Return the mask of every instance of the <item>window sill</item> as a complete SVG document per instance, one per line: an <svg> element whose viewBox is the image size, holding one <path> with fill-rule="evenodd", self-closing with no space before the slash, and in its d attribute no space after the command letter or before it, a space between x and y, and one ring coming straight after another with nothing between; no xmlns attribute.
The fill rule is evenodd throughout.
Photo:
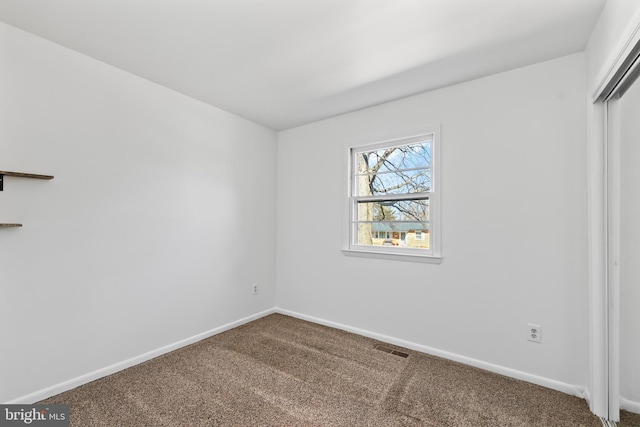
<svg viewBox="0 0 640 427"><path fill-rule="evenodd" d="M402 261L424 263L435 264L439 264L443 261L441 256L431 255L411 254L393 252L358 250L353 249L342 249L343 254L347 256L362 257L367 258L382 259Z"/></svg>

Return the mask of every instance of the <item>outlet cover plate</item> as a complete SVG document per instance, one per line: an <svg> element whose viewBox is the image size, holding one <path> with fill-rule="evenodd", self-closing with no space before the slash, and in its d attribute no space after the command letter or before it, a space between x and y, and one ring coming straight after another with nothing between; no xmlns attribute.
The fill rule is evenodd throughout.
<svg viewBox="0 0 640 427"><path fill-rule="evenodd" d="M527 326L527 340L532 342L541 343L541 325L529 324Z"/></svg>

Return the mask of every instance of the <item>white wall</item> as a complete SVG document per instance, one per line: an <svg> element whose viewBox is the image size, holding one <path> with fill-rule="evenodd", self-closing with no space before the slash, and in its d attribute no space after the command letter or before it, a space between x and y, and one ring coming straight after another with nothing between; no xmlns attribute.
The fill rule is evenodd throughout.
<svg viewBox="0 0 640 427"><path fill-rule="evenodd" d="M560 383L580 388L588 384L586 201L585 55L577 54L363 110L278 133L277 306L284 310L413 343L545 379L544 384ZM341 253L347 146L355 142L371 142L414 133L431 124L442 125L443 261L441 265L346 257ZM526 341L526 323L542 324L542 345Z"/></svg>
<svg viewBox="0 0 640 427"><path fill-rule="evenodd" d="M23 229L0 229L0 403L28 396L42 397L42 390L274 307L275 261L273 250L275 218L275 132L0 23L0 170L13 170L56 175L53 181L5 178L5 190L0 195L0 222L24 222ZM260 282L259 295L250 295L251 282Z"/></svg>
<svg viewBox="0 0 640 427"><path fill-rule="evenodd" d="M640 81L636 81L630 90L620 100L621 116L621 158L620 179L621 183L620 202L621 223L620 238L620 395L624 402L622 406L635 412L640 412L640 333L640 281L640 196L637 185L640 181L640 121Z"/></svg>

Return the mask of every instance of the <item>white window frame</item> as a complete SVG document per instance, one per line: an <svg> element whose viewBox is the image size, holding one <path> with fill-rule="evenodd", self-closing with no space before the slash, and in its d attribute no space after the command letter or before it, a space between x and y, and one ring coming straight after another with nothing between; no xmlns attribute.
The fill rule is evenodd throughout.
<svg viewBox="0 0 640 427"><path fill-rule="evenodd" d="M342 251L345 255L384 259L391 259L407 261L434 263L440 263L442 258L441 251L441 148L439 133L439 127L432 127L416 135L381 141L371 144L355 145L348 148L347 153L347 196L345 200L345 222ZM359 245L355 243L355 220L357 215L356 208L358 198L354 194L355 190L354 183L354 156L363 151L403 145L424 141L426 139L431 139L431 189L429 193L429 233L430 245L429 249L413 248L401 245L397 246L379 246Z"/></svg>

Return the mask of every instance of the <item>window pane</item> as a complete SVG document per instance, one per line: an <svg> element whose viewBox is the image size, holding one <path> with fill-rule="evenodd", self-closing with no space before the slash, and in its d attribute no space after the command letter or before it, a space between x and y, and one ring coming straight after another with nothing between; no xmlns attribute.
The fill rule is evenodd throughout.
<svg viewBox="0 0 640 427"><path fill-rule="evenodd" d="M422 192L429 192L431 189L431 176L430 169L408 171L391 173L383 173L360 175L357 176L358 183L357 188L357 195L404 194Z"/></svg>
<svg viewBox="0 0 640 427"><path fill-rule="evenodd" d="M358 173L373 174L388 172L394 172L410 169L422 168L423 169L430 168L431 164L431 140L402 146L386 148L358 153L358 157L357 161L358 167Z"/></svg>
<svg viewBox="0 0 640 427"><path fill-rule="evenodd" d="M360 245L375 246L399 246L426 249L430 248L429 229L429 224L426 222L415 222L411 223L405 222L386 223L376 222L368 222L366 223L357 223L357 227L356 244Z"/></svg>
<svg viewBox="0 0 640 427"><path fill-rule="evenodd" d="M382 202L361 202L357 203L357 221L429 221L429 199L424 200L405 200Z"/></svg>

